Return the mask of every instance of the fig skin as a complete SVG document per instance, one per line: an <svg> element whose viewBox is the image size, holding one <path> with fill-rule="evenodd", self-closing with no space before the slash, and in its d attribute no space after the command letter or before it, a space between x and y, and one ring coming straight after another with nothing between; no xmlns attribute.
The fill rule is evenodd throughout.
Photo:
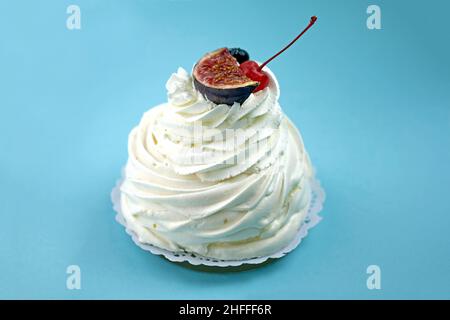
<svg viewBox="0 0 450 320"><path fill-rule="evenodd" d="M207 99L217 104L221 104L232 105L236 102L242 104L258 86L260 84L254 84L233 88L222 89L210 87L201 83L193 76L194 81L194 85L197 90Z"/></svg>
<svg viewBox="0 0 450 320"><path fill-rule="evenodd" d="M208 100L218 104L225 104L231 106L236 102L242 104L258 86L259 82L252 80L245 76L244 77L242 83L231 85L208 85L200 80L201 75L198 75L197 67L204 61L225 49L229 52L227 48L222 48L206 54L196 63L193 69L193 80L195 88ZM237 60L235 65L239 68Z"/></svg>

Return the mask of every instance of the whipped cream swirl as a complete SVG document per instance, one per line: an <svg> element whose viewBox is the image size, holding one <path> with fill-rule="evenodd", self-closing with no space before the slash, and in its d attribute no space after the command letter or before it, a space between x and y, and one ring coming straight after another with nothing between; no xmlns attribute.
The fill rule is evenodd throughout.
<svg viewBox="0 0 450 320"><path fill-rule="evenodd" d="M151 244L168 250L193 252L211 258L227 260L237 260L263 256L274 253L288 245L295 236L308 210L311 195L309 182L312 172L309 159L298 131L282 112L278 102L279 92L276 77L267 69L271 79L269 87L252 95L241 105L217 105L205 99L195 88L191 77L184 69L180 68L167 82L168 102L153 108L144 114L139 125L130 132L128 146L129 158L125 171L125 180L121 187L121 202L123 214L129 228L135 232L141 242Z"/></svg>

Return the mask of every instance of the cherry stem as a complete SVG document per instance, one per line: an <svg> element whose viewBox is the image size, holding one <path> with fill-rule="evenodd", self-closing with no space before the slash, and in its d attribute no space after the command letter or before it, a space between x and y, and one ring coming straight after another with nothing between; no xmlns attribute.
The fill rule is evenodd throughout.
<svg viewBox="0 0 450 320"><path fill-rule="evenodd" d="M286 50L291 46L317 21L317 17L316 16L312 16L314 17L311 17L310 21L307 27L293 40L285 47L280 51L265 62L257 69L260 71L270 62Z"/></svg>

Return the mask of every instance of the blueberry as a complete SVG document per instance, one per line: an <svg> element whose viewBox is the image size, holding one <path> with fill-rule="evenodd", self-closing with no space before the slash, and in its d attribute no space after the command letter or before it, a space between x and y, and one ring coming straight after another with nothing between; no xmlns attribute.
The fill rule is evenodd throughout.
<svg viewBox="0 0 450 320"><path fill-rule="evenodd" d="M248 52L243 49L239 48L230 48L229 51L230 53L240 64L250 59Z"/></svg>

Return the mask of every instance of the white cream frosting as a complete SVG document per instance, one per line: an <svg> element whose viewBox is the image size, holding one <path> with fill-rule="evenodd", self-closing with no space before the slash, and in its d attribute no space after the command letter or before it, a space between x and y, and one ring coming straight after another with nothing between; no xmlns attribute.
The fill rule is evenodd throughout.
<svg viewBox="0 0 450 320"><path fill-rule="evenodd" d="M168 102L153 108L144 114L139 125L130 132L128 146L129 158L125 171L125 180L121 187L121 198L122 212L129 228L137 234L139 241L173 251L186 251L217 259L237 260L270 255L287 246L293 239L307 213L311 195L309 183L312 173L311 166L300 135L296 128L282 112L278 102L279 92L276 77L267 69L271 79L269 87L250 96L242 105L236 103L232 106L218 105L206 100L194 88L191 76L184 69L180 68L167 82Z"/></svg>

